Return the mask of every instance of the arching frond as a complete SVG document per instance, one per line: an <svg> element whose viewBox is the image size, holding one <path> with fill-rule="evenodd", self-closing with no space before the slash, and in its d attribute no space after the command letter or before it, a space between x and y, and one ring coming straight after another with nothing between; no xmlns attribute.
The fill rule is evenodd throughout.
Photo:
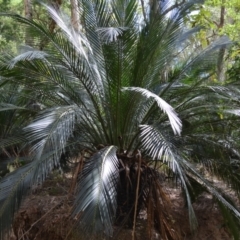
<svg viewBox="0 0 240 240"><path fill-rule="evenodd" d="M1 102L0 105L0 111L15 110L28 110L26 108L14 105L9 103L5 103Z"/></svg>
<svg viewBox="0 0 240 240"><path fill-rule="evenodd" d="M46 155L41 155L41 159L39 159L40 156L30 163L13 172L9 175L0 180L0 238L5 239L8 235L12 221L13 221L14 214L19 208L22 202L32 187L36 186L44 181L47 175L52 171L54 164L50 159L52 157L50 153Z"/></svg>
<svg viewBox="0 0 240 240"><path fill-rule="evenodd" d="M38 51L38 50L33 49L28 51L27 51L23 53L22 53L16 57L11 60L8 67L11 69L12 68L20 61L24 61L27 60L29 61L37 59L45 59L46 56L48 56L48 54L42 51Z"/></svg>
<svg viewBox="0 0 240 240"><path fill-rule="evenodd" d="M181 128L182 126L181 121L172 107L165 101L162 98L146 89L141 88L137 87L130 87L128 88L124 88L123 90L138 92L147 97L148 98L153 98L157 104L160 109L165 113L167 114L172 128L175 134L181 135Z"/></svg>
<svg viewBox="0 0 240 240"><path fill-rule="evenodd" d="M119 161L116 156L116 147L112 146L103 149L96 153L89 159L85 165L83 170L80 176L76 198L75 202L75 206L73 214L80 214L80 221L83 221L84 225L84 228L88 230L93 233L103 232L108 235L112 235L113 231L112 225L115 215L117 205L116 202L117 188L119 177Z"/></svg>
<svg viewBox="0 0 240 240"><path fill-rule="evenodd" d="M195 168L196 167L191 166L191 164L184 159L181 161L181 165L188 171L188 173L191 177L202 185L205 186L208 191L214 196L226 207L233 212L233 213L239 220L240 216L240 213L238 209L237 209L223 197L221 193L217 191L217 189L213 186L202 176L198 172Z"/></svg>
<svg viewBox="0 0 240 240"><path fill-rule="evenodd" d="M75 30L70 24L68 26L66 23L60 15L54 8L47 5L45 5L45 6L51 15L51 16L54 20L67 36L77 50L79 54L83 56L86 60L88 60L87 53L89 51L91 51L91 47L88 41L84 35L80 32Z"/></svg>
<svg viewBox="0 0 240 240"><path fill-rule="evenodd" d="M179 162L182 157L177 151L176 147L155 127L146 125L141 125L141 133L140 137L142 142L142 146L149 156L156 161L160 160L167 163L172 170L180 179L186 196L188 206L189 216L189 222L192 229L196 229L197 225L197 220L193 208L188 188L189 183L184 169Z"/></svg>
<svg viewBox="0 0 240 240"><path fill-rule="evenodd" d="M0 200L1 204L0 211L0 237L4 236L5 230L9 229L13 214L20 206L21 202L32 187L43 182L47 176L54 168L59 167L59 159L67 144L67 140L72 134L76 117L76 113L74 110L74 106L68 106L68 107L59 109L57 108L51 111L47 111L38 117L36 121L25 128L26 139L35 142L32 147L31 162L25 166L14 172L0 181Z"/></svg>

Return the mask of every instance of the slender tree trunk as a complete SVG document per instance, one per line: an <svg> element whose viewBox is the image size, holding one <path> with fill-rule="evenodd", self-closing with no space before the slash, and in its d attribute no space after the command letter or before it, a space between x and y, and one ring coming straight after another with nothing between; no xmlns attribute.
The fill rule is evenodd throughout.
<svg viewBox="0 0 240 240"><path fill-rule="evenodd" d="M80 31L81 27L80 22L80 16L78 4L78 0L70 0L71 6L71 21L72 25L75 30L76 31Z"/></svg>
<svg viewBox="0 0 240 240"><path fill-rule="evenodd" d="M32 1L30 0L24 0L24 5L25 13L25 17L30 20L32 19L32 12L33 14L32 7Z"/></svg>
<svg viewBox="0 0 240 240"><path fill-rule="evenodd" d="M226 50L225 48L221 48L219 52L217 66L217 77L218 81L223 82L225 81L225 71L226 73L225 66L225 56Z"/></svg>
<svg viewBox="0 0 240 240"><path fill-rule="evenodd" d="M225 62L224 60L225 56L226 50L224 47L220 49L218 57L217 66L217 77L218 81L223 82L225 81ZM225 20L225 15L226 9L224 5L225 0L223 0L222 3L220 15L220 19L219 28L220 29L224 26Z"/></svg>
<svg viewBox="0 0 240 240"><path fill-rule="evenodd" d="M61 3L62 5L62 0L53 0L48 3L57 11L55 12L58 12L60 11ZM55 30L57 25L55 21L53 20L55 19L49 18L49 31L51 34L54 33ZM45 38L43 38L40 44L39 49L42 50L43 50L46 45L48 44L48 40Z"/></svg>
<svg viewBox="0 0 240 240"><path fill-rule="evenodd" d="M62 0L53 0L52 2L51 0L51 6L57 11L55 12L59 12L60 8L62 4ZM55 23L54 19L51 18L49 25L49 29L51 33L53 33L56 27L56 21Z"/></svg>
<svg viewBox="0 0 240 240"><path fill-rule="evenodd" d="M28 20L32 20L33 15L32 2L31 0L24 0L24 6L25 16ZM26 28L25 37L25 44L31 46L33 45L32 40L29 34L29 30L27 29Z"/></svg>

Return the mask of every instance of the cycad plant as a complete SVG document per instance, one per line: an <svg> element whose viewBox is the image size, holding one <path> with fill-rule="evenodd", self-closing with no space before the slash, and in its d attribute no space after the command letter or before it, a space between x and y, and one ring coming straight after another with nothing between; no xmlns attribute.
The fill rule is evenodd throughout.
<svg viewBox="0 0 240 240"><path fill-rule="evenodd" d="M46 6L53 19L58 25L58 29L53 33L40 23L26 19L18 15L2 14L13 18L19 23L27 27L32 37L32 46L23 47L17 57L5 56L1 57L0 80L12 87L21 86L17 93L21 99L26 99L19 105L11 105L12 109L3 109L7 111L17 110L20 117L26 116L26 111L19 111L19 107L25 108L30 112L22 128L14 137L1 140L1 147L19 144L22 149L27 149L29 162L0 181L0 221L1 239L13 220L13 214L19 207L22 200L33 186L43 182L51 171L60 166L61 155L68 153L72 156L80 156L80 167L72 216L77 216L82 227L93 234L100 232L108 236L113 235L113 224L127 224L135 230L137 217L141 209L146 209L149 238L154 227L160 232L162 239L181 239L171 215L171 205L164 191L162 176L162 172L169 174L181 184L189 213L189 222L192 228L196 230L197 222L192 205L195 187L201 187L213 195L224 209L239 219L240 213L198 170L200 162L207 170L227 181L238 193L239 185L239 174L233 174L230 155L239 156L237 145L237 130L232 134L233 129L238 121L236 108L239 102L231 99L230 88L216 85L211 79L216 60L214 52L227 45L225 37L199 53L191 51L187 41L198 29L186 30L183 18L189 13L193 3L188 1L169 12L171 5L155 0L149 2L134 0L79 0L81 28L76 30L67 20L64 14ZM28 101L39 107L35 109L29 108ZM40 51L38 46L43 41L47 42Z"/></svg>

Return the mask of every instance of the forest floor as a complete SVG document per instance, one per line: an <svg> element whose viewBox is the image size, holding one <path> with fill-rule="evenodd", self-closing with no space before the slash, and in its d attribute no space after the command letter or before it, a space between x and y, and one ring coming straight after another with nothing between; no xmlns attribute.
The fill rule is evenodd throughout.
<svg viewBox="0 0 240 240"><path fill-rule="evenodd" d="M70 217L72 204L74 199L68 195L71 184L71 178L57 174L52 174L42 186L35 189L25 200L15 218L11 235L7 240L82 240L90 240L86 235L81 235L74 226L76 220ZM216 203L209 194L205 193L199 196L193 205L195 210L198 221L198 231L192 234L189 227L188 215L180 189L175 186L169 186L169 184L165 188L173 207L174 224L180 228L182 240L228 240L232 239ZM138 220L136 231L136 240L149 240L146 230L146 213L142 211ZM132 229L121 228L119 232L119 228L115 227L116 233L112 239L117 240L132 240ZM152 240L161 240L158 233L153 231ZM100 237L96 237L93 239L100 239Z"/></svg>

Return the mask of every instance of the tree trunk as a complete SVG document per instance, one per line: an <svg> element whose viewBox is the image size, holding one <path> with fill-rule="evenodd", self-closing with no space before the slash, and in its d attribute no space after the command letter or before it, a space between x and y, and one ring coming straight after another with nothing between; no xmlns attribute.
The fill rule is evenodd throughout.
<svg viewBox="0 0 240 240"><path fill-rule="evenodd" d="M60 8L62 4L62 0L53 0L49 2L52 7L54 8L56 12L59 12L60 10ZM49 21L49 28L48 26L50 34L54 33L55 30L57 25L54 19L50 18ZM41 41L39 48L41 50L43 50L46 45L48 44L48 40L45 38L44 37Z"/></svg>
<svg viewBox="0 0 240 240"><path fill-rule="evenodd" d="M71 6L71 22L73 27L77 32L80 31L80 17L78 4L78 0L70 0Z"/></svg>
<svg viewBox="0 0 240 240"><path fill-rule="evenodd" d="M217 66L217 78L219 82L224 82L225 80L225 61L224 61L226 49L224 47L220 49L218 57ZM224 5L225 0L223 0L222 3L220 15L220 19L219 28L220 29L224 26L225 20L225 15L226 9Z"/></svg>
<svg viewBox="0 0 240 240"><path fill-rule="evenodd" d="M62 0L53 0L52 2L51 0L51 6L57 11L55 12L59 12L60 8L62 4ZM51 33L53 33L56 27L56 21L55 23L54 19L51 18L49 25L50 34Z"/></svg>
<svg viewBox="0 0 240 240"><path fill-rule="evenodd" d="M24 6L25 16L28 20L32 20L33 14L32 5L32 1L30 0L24 0ZM25 44L31 46L33 45L33 43L29 33L29 31L30 30L26 29L25 36Z"/></svg>

